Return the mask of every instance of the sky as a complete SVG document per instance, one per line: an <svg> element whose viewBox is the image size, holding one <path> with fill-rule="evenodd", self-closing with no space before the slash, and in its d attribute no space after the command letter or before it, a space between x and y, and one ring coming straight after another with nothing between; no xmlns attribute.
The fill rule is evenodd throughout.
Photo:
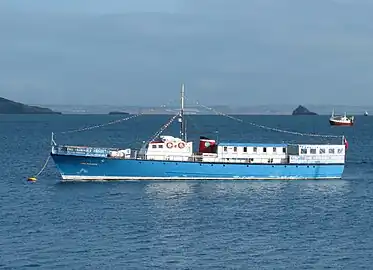
<svg viewBox="0 0 373 270"><path fill-rule="evenodd" d="M239 106L265 104L311 104L370 105L373 95L373 1L362 0L131 0L0 0L0 96L30 104L122 105L158 105L179 98L180 84L185 82L188 99L210 105L222 105Z"/></svg>

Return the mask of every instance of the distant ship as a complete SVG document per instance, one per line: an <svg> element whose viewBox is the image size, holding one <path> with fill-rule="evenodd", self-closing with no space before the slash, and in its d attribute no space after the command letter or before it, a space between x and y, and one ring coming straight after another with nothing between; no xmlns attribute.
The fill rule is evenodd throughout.
<svg viewBox="0 0 373 270"><path fill-rule="evenodd" d="M330 124L330 125L341 126L352 126L354 123L354 116L347 116L345 112L344 115L337 115L334 113L334 109L333 108L332 114L329 120Z"/></svg>
<svg viewBox="0 0 373 270"><path fill-rule="evenodd" d="M128 148L113 148L82 146L57 145L52 137L52 143L51 156L63 180L75 181L80 180L180 180L248 180L259 179L263 180L296 179L341 179L344 171L347 145L347 140L341 135L342 142L333 144L321 143L317 144L237 142L219 142L206 137L200 136L198 151L193 152L193 142L187 140L186 123L184 119L184 84L181 91L181 108L160 130L152 139L147 142L139 150ZM160 135L176 118L180 121L180 137Z"/></svg>

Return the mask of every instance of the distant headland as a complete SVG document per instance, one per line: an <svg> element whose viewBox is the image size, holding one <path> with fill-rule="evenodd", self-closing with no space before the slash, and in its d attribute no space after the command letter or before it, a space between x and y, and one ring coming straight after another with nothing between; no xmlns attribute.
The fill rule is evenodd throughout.
<svg viewBox="0 0 373 270"><path fill-rule="evenodd" d="M13 101L0 97L0 114L61 114L61 112L56 112L48 108L46 108L35 106L31 106L27 105L17 102Z"/></svg>
<svg viewBox="0 0 373 270"><path fill-rule="evenodd" d="M294 110L293 109L292 115L318 115L317 113L310 111L305 107L300 105Z"/></svg>
<svg viewBox="0 0 373 270"><path fill-rule="evenodd" d="M119 111L113 111L108 113L110 114L108 115L128 115L131 113Z"/></svg>

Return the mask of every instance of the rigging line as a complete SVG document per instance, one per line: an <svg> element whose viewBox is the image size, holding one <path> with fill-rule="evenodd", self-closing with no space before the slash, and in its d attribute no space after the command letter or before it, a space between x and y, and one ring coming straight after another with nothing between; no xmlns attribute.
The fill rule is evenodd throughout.
<svg viewBox="0 0 373 270"><path fill-rule="evenodd" d="M173 121L179 116L179 112L175 115L164 125L151 137L152 138L145 143L148 143L152 141L158 137L164 130L168 128Z"/></svg>
<svg viewBox="0 0 373 270"><path fill-rule="evenodd" d="M145 114L156 110L156 108L151 108L140 113L139 113L123 118L112 121L102 124L95 125L87 127L72 130L60 132L58 133L62 134L68 134L86 131L90 130L107 126L123 122L131 119L136 118ZM158 107L157 108L164 108L172 102L176 100L172 100Z"/></svg>
<svg viewBox="0 0 373 270"><path fill-rule="evenodd" d="M184 115L186 120L188 121L188 125L192 127L192 133L190 127L189 129L189 134L198 134L196 135L208 134L212 132L210 131L206 131L206 129L202 129L198 124L197 126L196 120L195 122L193 118L192 120L192 116L188 115ZM213 132L216 133L216 131Z"/></svg>
<svg viewBox="0 0 373 270"><path fill-rule="evenodd" d="M140 113L142 114L136 114L129 117L124 118L113 121L107 123L91 126L83 128L72 130L68 131L60 132L60 134L64 134L73 133L81 132L98 128L114 124L122 122L135 118L144 114L145 113Z"/></svg>
<svg viewBox="0 0 373 270"><path fill-rule="evenodd" d="M197 100L196 104L208 110L212 111L216 114L221 115L236 121L249 124L256 127L268 130L284 133L302 136L318 137L331 138L339 138L343 136L333 135L316 134L310 133L304 133L292 131L285 130L279 129L257 124L252 122L248 122L243 120L239 118L234 117L221 112L219 112L214 109L207 106L200 104Z"/></svg>

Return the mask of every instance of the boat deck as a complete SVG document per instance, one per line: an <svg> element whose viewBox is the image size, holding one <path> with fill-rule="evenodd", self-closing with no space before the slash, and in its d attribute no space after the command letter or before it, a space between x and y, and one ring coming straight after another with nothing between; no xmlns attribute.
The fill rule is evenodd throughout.
<svg viewBox="0 0 373 270"><path fill-rule="evenodd" d="M284 158L278 159L274 159L273 156L262 156L251 158L254 156L243 156L229 157L219 156L216 154L210 154L194 153L189 156L183 156L174 154L170 155L162 155L156 156L152 155L150 158L143 154L141 154L137 151L128 151L129 154L118 156L113 156L110 154L114 151L127 151L116 148L90 147L79 146L53 146L51 154L55 155L71 156L112 159L117 160L144 160L160 162L185 162L206 163L217 164L215 163L234 164L282 164L282 165L291 164L341 164L345 162L344 154L341 148L331 155L325 154L310 154L306 155L290 154L285 155Z"/></svg>

